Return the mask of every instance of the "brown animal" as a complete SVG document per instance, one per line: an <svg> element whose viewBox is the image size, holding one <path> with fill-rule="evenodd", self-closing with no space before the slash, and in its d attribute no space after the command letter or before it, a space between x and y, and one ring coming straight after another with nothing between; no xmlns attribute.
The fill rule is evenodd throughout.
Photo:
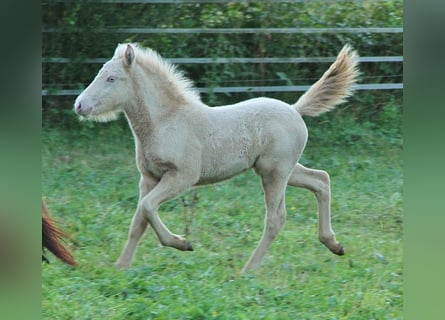
<svg viewBox="0 0 445 320"><path fill-rule="evenodd" d="M44 203L42 201L42 248L47 249L63 262L72 265L77 265L77 264L70 252L63 246L61 242L63 238L67 235L59 229L56 225L53 219L49 216L48 212ZM49 262L47 258L42 254L42 261Z"/></svg>

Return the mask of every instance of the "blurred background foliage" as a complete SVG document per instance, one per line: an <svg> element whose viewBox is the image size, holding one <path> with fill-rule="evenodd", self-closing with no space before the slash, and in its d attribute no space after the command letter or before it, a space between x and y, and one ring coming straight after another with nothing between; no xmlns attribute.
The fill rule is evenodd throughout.
<svg viewBox="0 0 445 320"><path fill-rule="evenodd" d="M318 33L314 34L270 33L243 34L211 33L165 33L153 34L106 32L100 31L109 28L318 28L403 27L403 1L361 0L341 1L238 1L210 3L206 2L150 3L82 1L42 1L43 58L70 58L72 63L42 63L43 89L83 89L94 77L102 63L82 63L87 59L95 58L110 59L118 42L138 42L157 51L166 58L230 57L334 57L345 43L349 43L363 56L403 56L403 33ZM224 63L220 64L183 64L179 66L198 87L308 85L317 80L328 67L330 63ZM402 90L367 90L357 92L350 101L335 111L337 117L346 117L353 122L381 128L383 134L400 134L402 107ZM44 126L78 127L77 119L71 110L75 96L42 96L42 117ZM360 64L361 78L359 83L403 83L403 64L399 62L364 63ZM201 94L203 101L210 105L228 104L252 97L264 95L293 103L303 92L274 92L256 93L246 93ZM330 115L315 121L325 121ZM339 124L334 121L333 128Z"/></svg>

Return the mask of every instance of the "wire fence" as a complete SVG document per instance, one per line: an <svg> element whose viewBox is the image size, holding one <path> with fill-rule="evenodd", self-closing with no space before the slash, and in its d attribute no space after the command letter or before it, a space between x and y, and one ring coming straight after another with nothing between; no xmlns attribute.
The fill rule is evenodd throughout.
<svg viewBox="0 0 445 320"><path fill-rule="evenodd" d="M271 34L319 34L324 33L328 34L351 33L402 33L404 28L367 27L353 28L344 27L336 28L113 28L107 27L109 28L98 28L89 32L98 33L115 33L138 34L196 34L200 33L205 34L213 33L218 34L260 34L264 33ZM71 33L76 32L82 32L82 29L60 30L56 28L45 28L42 30L44 33L59 32Z"/></svg>
<svg viewBox="0 0 445 320"><path fill-rule="evenodd" d="M166 58L169 62L177 64L196 64L251 63L267 64L268 63L278 64L295 63L326 63L335 61L335 57L300 57L286 58L282 57L268 58L258 58L252 57L248 58L224 57L216 58ZM252 92L297 92L306 91L311 85L282 85L280 86L242 86L214 87L210 88L206 87L198 87L197 90L201 93L229 93ZM403 89L403 83L372 83L370 84L357 84L355 90L386 90ZM403 56L372 56L368 57L360 57L359 62L375 63L388 62L396 62L403 63ZM41 92L42 96L72 96L80 94L82 90L78 89L51 89L45 88ZM69 58L55 57L43 57L41 62L46 63L66 64L69 63L80 63ZM83 64L102 64L109 60L106 58L89 58L80 62ZM62 84L54 85L54 87L69 86L69 84ZM387 78L396 76L387 76Z"/></svg>
<svg viewBox="0 0 445 320"><path fill-rule="evenodd" d="M109 27L105 28L97 28L88 32L100 33L129 34L133 35L142 34L274 34L360 34L403 33L403 27L366 27L350 28L346 27L316 28L134 28ZM222 64L275 64L308 63L329 63L334 61L336 57L202 57L198 58L190 57L166 59L173 64L199 64L203 65ZM289 79L293 80L304 80L303 84L307 81L307 85L281 85L255 86L254 81L250 80L249 86L224 86L224 81L219 82L217 87L198 87L197 90L202 93L230 93L253 92L281 92L306 91L310 86L312 79ZM226 3L228 0L205 1L189 0L159 0L155 1L135 0L94 0L89 2L121 4L151 4L155 3L164 4L211 3ZM43 84L41 92L42 96L70 96L77 95L82 91L78 89L72 89L74 84L66 83ZM379 78L379 83L362 83L356 85L356 90L403 90L403 83L380 83L394 77L401 79L402 74L389 76L381 75L373 77ZM81 61L62 57L42 57L42 64L102 64L109 60L108 58L87 58ZM403 63L403 56L365 56L358 59L360 63ZM68 33L83 32L79 29L69 29L47 28L43 27L42 33ZM275 1L293 3L304 2L308 0L289 0L287 1ZM283 79L262 79L268 81L270 85ZM367 81L373 81L372 77L366 77ZM237 84L242 84L243 80L238 80ZM62 0L56 2L67 2Z"/></svg>

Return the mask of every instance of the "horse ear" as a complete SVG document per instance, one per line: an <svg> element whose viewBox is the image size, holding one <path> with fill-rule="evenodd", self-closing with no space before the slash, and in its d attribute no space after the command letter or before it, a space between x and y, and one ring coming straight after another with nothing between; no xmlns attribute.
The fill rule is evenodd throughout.
<svg viewBox="0 0 445 320"><path fill-rule="evenodd" d="M125 64L128 66L130 66L134 60L135 56L134 50L132 46L129 44L128 43L125 53Z"/></svg>

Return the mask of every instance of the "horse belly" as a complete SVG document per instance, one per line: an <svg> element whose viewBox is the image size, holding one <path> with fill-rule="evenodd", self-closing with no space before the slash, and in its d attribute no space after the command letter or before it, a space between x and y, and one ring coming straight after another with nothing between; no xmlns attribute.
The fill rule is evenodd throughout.
<svg viewBox="0 0 445 320"><path fill-rule="evenodd" d="M216 182L228 179L254 167L258 159L265 156L282 161L286 159L294 164L298 157L307 137L306 129L300 115L284 103L269 99L252 100L242 104L219 108L215 108L212 120L213 128L207 134L207 138L203 142L203 152L201 172L201 176L197 184L202 185Z"/></svg>
<svg viewBox="0 0 445 320"><path fill-rule="evenodd" d="M233 177L253 167L254 162L247 157L231 157L227 155L221 155L221 157L208 162L204 162L202 168L200 178L196 185L202 185L214 183L232 178Z"/></svg>

